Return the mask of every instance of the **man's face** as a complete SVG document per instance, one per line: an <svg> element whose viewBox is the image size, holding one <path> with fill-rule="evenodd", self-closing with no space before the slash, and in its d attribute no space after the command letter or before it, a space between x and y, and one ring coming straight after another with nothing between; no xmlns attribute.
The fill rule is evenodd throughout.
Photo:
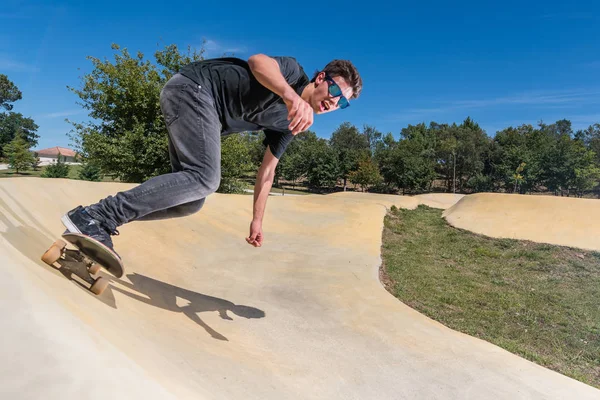
<svg viewBox="0 0 600 400"><path fill-rule="evenodd" d="M329 78L335 82L329 81L324 72L318 73L318 75L314 83L316 86L309 101L310 104L316 114L321 114L333 111L340 108L340 96L333 96L330 91L330 86L337 84L342 94L346 99L350 99L353 93L352 89L343 78L338 76ZM332 86L331 91L335 92L336 88Z"/></svg>

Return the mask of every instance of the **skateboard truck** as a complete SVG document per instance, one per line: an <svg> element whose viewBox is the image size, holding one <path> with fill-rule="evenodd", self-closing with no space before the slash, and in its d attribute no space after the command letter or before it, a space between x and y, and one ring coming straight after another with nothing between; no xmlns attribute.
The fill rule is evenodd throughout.
<svg viewBox="0 0 600 400"><path fill-rule="evenodd" d="M101 267L98 263L87 256L80 250L67 249L67 243L62 240L57 240L41 257L43 262L58 269L65 267L74 272L79 277L91 285L89 289L92 293L98 295L102 294L107 287L109 282L108 278L100 277L95 278L91 276L98 273ZM56 262L60 260L60 264Z"/></svg>

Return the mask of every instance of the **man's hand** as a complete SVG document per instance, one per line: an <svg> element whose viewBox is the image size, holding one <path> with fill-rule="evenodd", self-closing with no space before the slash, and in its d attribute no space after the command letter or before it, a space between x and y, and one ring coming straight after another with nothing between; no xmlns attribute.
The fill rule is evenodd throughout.
<svg viewBox="0 0 600 400"><path fill-rule="evenodd" d="M247 242L255 247L261 247L263 241L262 222L260 221L253 220L250 226L250 232L249 237L245 239Z"/></svg>
<svg viewBox="0 0 600 400"><path fill-rule="evenodd" d="M282 74L278 64L276 60L263 54L257 54L252 56L247 60L252 73L261 84L281 97L284 101L288 109L289 128L294 136L295 135L307 129L312 125L314 111L308 102L302 99L287 82Z"/></svg>
<svg viewBox="0 0 600 400"><path fill-rule="evenodd" d="M313 124L314 116L314 111L308 102L302 99L298 94L292 90L284 94L283 98L288 110L288 120L291 120L289 127L293 135L295 135L306 130Z"/></svg>

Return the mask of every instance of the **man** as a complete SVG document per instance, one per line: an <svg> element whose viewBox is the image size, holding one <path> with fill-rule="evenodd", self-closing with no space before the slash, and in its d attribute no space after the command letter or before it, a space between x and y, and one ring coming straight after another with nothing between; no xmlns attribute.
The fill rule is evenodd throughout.
<svg viewBox="0 0 600 400"><path fill-rule="evenodd" d="M253 217L247 242L258 248L263 242L262 221L267 200L279 159L294 136L310 127L313 122L313 114L321 114L349 106L349 99L358 97L362 89L362 79L350 61L334 60L310 80L295 59L290 57L271 57L257 53L246 61L236 58L220 58L194 62L184 67L167 82L160 95L160 104L168 131L169 151L172 173L154 177L130 190L118 193L86 207L80 206L70 211L61 218L68 231L85 234L101 242L114 251L111 235L116 235L118 226L136 220L153 220L186 216L198 212L202 207L206 197L218 189L220 181L221 136L242 131L264 130L265 154L257 175L254 193Z"/></svg>

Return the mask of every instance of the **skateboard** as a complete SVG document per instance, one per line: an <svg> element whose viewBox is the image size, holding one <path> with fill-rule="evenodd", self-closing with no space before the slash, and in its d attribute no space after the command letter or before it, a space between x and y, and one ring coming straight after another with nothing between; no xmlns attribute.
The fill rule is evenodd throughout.
<svg viewBox="0 0 600 400"><path fill-rule="evenodd" d="M95 278L91 276L98 273L101 267L103 267L114 276L118 278L122 277L124 272L124 267L122 262L114 252L100 242L85 235L77 233L66 233L62 235L63 240L57 240L53 244L41 257L43 262L56 268L66 267L92 286L88 289L93 293L97 295L102 294L108 285L109 279L102 277ZM66 241L70 243L78 249L68 249Z"/></svg>

